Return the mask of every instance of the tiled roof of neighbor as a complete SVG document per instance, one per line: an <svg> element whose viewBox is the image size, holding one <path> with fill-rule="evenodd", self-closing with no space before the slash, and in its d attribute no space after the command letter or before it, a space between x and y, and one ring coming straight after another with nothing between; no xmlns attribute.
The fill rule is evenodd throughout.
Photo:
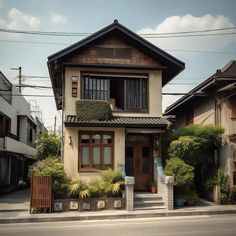
<svg viewBox="0 0 236 236"><path fill-rule="evenodd" d="M199 95L203 94L204 96L204 91L212 87L217 88L219 93L219 87L216 87L217 84L222 84L220 85L224 86L228 84L232 84L235 83L236 79L236 60L231 60L221 69L216 70L216 73L215 73L207 79L198 85L185 95L168 107L166 109L163 115L175 115L178 111L182 112L182 108L186 106L186 104L191 102L195 99L199 99ZM205 96L204 99L208 99L209 98ZM208 94L206 92L205 95L206 95Z"/></svg>
<svg viewBox="0 0 236 236"><path fill-rule="evenodd" d="M110 120L105 120L101 121L97 120L79 120L76 116L68 115L65 122L65 126L70 127L121 127L151 127L149 128L158 127L166 127L166 126L171 123L165 119L166 118L158 117L114 117Z"/></svg>

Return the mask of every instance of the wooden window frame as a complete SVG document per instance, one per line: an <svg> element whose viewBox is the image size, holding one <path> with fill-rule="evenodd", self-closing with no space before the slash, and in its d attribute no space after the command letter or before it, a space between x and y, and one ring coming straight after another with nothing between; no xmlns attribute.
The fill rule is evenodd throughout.
<svg viewBox="0 0 236 236"><path fill-rule="evenodd" d="M128 47L121 47L116 48L108 47L97 47L96 52L96 56L99 58L112 59L116 59L131 60L132 58L132 48Z"/></svg>
<svg viewBox="0 0 236 236"><path fill-rule="evenodd" d="M127 108L128 104L127 97L127 92L126 88L127 88L128 81L133 79L135 78L129 78L129 75L120 75L120 78L123 79L124 85L123 95L124 97L124 109L122 110L118 110L119 113L145 113L149 113L149 78L147 78L137 77L136 80L140 79L139 80L137 87L139 87L139 94L140 96L138 100L139 104L139 107L135 108L131 108L129 109ZM86 83L87 83L89 83L89 78L92 78L96 80L102 80L107 79L108 81L107 86L107 90L103 90L104 94L106 91L107 95L107 96L104 100L109 102L111 98L110 95L110 87L111 81L109 77L104 76L97 76L91 77L82 74L81 85L81 99L96 100L103 100L98 98L94 99L95 98L89 98L85 95L86 91ZM145 100L142 98L144 93L144 91L142 91L142 85L143 85L145 84L146 93ZM146 106L144 109L142 106L144 101ZM86 74L90 72L84 72ZM91 91L95 91L93 88ZM86 82L86 78L88 79L87 82ZM89 91L90 87L88 90Z"/></svg>
<svg viewBox="0 0 236 236"><path fill-rule="evenodd" d="M108 101L110 96L109 92L110 90L110 80L107 78L100 78L85 76L83 76L82 81L82 91L81 96L82 94L82 99L95 100L103 100ZM94 98L92 94L92 98L91 98L86 94L87 92L89 93L91 92L96 94ZM101 94L103 93L104 97L104 99L101 98ZM103 82L103 89L101 89L101 85ZM88 88L86 88L86 84L88 83ZM98 92L100 95L100 97L97 96ZM100 88L98 88L98 83L99 85ZM90 85L90 81L91 79L91 83ZM98 82L99 80L99 84ZM105 88L106 86L106 90ZM91 85L93 86L90 86Z"/></svg>
<svg viewBox="0 0 236 236"><path fill-rule="evenodd" d="M78 147L79 147L78 154L78 171L81 172L87 172L98 171L107 169L108 168L104 168L104 147L111 147L111 169L114 169L114 132L108 131L79 131L78 134L79 137L78 142L79 140ZM82 159L81 152L81 147L89 147L89 167L84 167L86 168L81 167L81 157ZM100 147L100 168L94 168L93 165L93 159L92 148L95 147ZM93 134L98 134L101 136L100 143L101 144L98 144L92 143L92 135L95 135ZM103 136L106 135L111 135L112 143L110 144L104 144L103 141ZM81 143L81 136L84 135L89 135L89 143Z"/></svg>
<svg viewBox="0 0 236 236"><path fill-rule="evenodd" d="M142 78L137 78L135 81L137 84L131 82L135 82L133 81L135 80L131 81L131 79L125 79L124 82L124 111L127 112L147 112L148 110L148 96L149 92L148 87L148 79ZM136 94L139 95L137 101L131 101L130 99L130 103L138 103L138 106L140 107L130 108L126 108L132 104L128 104L128 91L127 87L128 83L133 84L130 86L137 86L139 89L138 93L136 90ZM145 101L142 97L143 97L142 85L143 85L145 84L146 94L146 96ZM146 104L146 106L144 109L143 106L142 108L144 100ZM131 88L129 91L129 92L134 94L134 93Z"/></svg>

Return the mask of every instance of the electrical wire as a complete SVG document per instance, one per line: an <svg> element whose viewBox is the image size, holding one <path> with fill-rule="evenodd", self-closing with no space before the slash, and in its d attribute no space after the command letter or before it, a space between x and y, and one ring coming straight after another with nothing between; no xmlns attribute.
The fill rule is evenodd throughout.
<svg viewBox="0 0 236 236"><path fill-rule="evenodd" d="M0 32L8 33L27 34L39 35L52 36L88 36L92 34L93 33L77 32L65 32L47 31L38 31L16 30L0 28ZM234 27L228 27L212 29L198 30L188 31L176 32L172 32L154 33L141 33L138 35L149 36L155 36L168 35L187 34L201 33L210 32L215 32L219 31L232 30L236 29L235 25Z"/></svg>

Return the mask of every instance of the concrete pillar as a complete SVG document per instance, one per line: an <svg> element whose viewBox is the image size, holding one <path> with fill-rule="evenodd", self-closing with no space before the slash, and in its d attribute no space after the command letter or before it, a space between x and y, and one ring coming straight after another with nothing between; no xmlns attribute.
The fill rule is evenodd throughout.
<svg viewBox="0 0 236 236"><path fill-rule="evenodd" d="M125 193L126 207L127 211L133 211L134 209L134 189L135 179L134 177L126 176L125 179Z"/></svg>
<svg viewBox="0 0 236 236"><path fill-rule="evenodd" d="M174 181L174 177L170 176L166 176L164 181L166 185L167 190L166 193L166 202L165 202L167 210L173 210L174 208L174 196L173 189Z"/></svg>

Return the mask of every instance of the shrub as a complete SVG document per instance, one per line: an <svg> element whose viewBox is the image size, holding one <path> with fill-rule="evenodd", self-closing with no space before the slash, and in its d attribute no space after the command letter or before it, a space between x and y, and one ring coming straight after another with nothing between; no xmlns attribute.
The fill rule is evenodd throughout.
<svg viewBox="0 0 236 236"><path fill-rule="evenodd" d="M114 171L110 169L108 169L100 172L101 180L104 184L105 188L104 189L106 195L109 196L119 196L124 188L124 180L120 172L116 170Z"/></svg>
<svg viewBox="0 0 236 236"><path fill-rule="evenodd" d="M214 187L218 185L220 189L220 199L221 203L228 203L230 200L230 192L229 179L229 175L226 173L221 169L220 168L217 172L217 173L215 176L208 178L205 184L206 189L210 191L212 191Z"/></svg>
<svg viewBox="0 0 236 236"><path fill-rule="evenodd" d="M106 189L105 191L106 186L105 186L104 182L103 182L99 179L97 178L95 178L91 180L88 184L88 189L90 196L94 198L105 197L105 195Z"/></svg>
<svg viewBox="0 0 236 236"><path fill-rule="evenodd" d="M79 180L73 181L70 183L69 182L68 189L68 193L69 197L76 198L86 198L90 196L90 194L88 190L88 187L85 182L82 181L78 179Z"/></svg>
<svg viewBox="0 0 236 236"><path fill-rule="evenodd" d="M67 176L64 170L63 164L61 164L58 158L48 156L46 159L37 161L32 167L32 174L35 176L51 176L52 178L52 186L55 199L56 198L62 197L62 198L66 197L68 189L69 178Z"/></svg>
<svg viewBox="0 0 236 236"><path fill-rule="evenodd" d="M192 186L194 177L194 167L191 166L187 164L182 160L178 158L174 158L174 157L168 160L165 168L164 171L166 175L173 176L175 181L175 185L178 187L183 188L188 188Z"/></svg>
<svg viewBox="0 0 236 236"><path fill-rule="evenodd" d="M121 181L123 181L123 178L120 172L116 170L114 171L111 169L106 170L100 171L101 180L105 182L111 183L115 183Z"/></svg>
<svg viewBox="0 0 236 236"><path fill-rule="evenodd" d="M100 171L100 178L96 178L90 181L88 185L88 189L90 196L95 198L104 197L117 197L121 196L122 191L124 188L124 180L122 177L121 173L118 171L114 171L110 169L102 171Z"/></svg>

